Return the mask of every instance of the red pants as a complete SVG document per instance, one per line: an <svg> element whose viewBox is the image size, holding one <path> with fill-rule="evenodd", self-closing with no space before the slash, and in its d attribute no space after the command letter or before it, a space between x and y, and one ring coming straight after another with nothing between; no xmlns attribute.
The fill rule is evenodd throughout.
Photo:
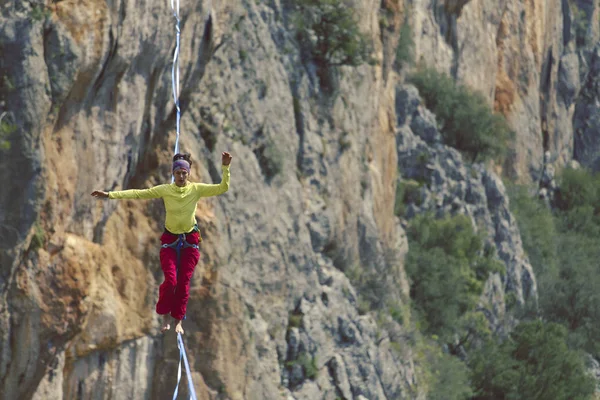
<svg viewBox="0 0 600 400"><path fill-rule="evenodd" d="M182 320L186 313L186 309L189 296L190 282L196 265L200 256L198 249L192 247L182 248L180 251L180 264L177 270L177 252L175 248L167 247L169 248L161 248L160 255L161 267L163 271L165 280L159 287L159 297L156 307L156 312L162 315L170 313L172 317L178 320ZM177 240L178 236L165 232L161 237L161 244L171 244ZM195 232L186 235L186 241L190 244L199 244L199 233Z"/></svg>

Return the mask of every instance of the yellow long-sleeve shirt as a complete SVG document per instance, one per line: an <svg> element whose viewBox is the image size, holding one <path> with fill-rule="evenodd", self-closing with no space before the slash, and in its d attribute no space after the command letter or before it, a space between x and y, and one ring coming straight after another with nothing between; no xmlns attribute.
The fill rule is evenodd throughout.
<svg viewBox="0 0 600 400"><path fill-rule="evenodd" d="M180 187L174 183L155 186L151 188L139 190L135 189L109 192L109 199L147 199L162 198L164 202L166 211L165 226L168 231L175 234L187 233L191 231L196 223L195 216L198 201L202 197L208 197L222 194L228 190L230 181L230 173L229 166L222 165L223 172L221 184L208 184L187 182L186 186Z"/></svg>

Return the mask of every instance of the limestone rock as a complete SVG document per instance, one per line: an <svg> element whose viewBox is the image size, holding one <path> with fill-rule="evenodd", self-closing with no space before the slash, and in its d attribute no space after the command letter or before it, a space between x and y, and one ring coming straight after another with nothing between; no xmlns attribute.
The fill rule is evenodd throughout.
<svg viewBox="0 0 600 400"><path fill-rule="evenodd" d="M441 144L430 145L414 134L406 124L397 128L398 161L403 180L413 180L422 183L419 198L411 202L406 215L409 219L417 214L429 211L439 215L448 215L463 214L469 216L473 222L473 226L493 245L499 258L506 266L507 271L506 280L499 285L498 277L491 276L484 292L484 303L488 304L488 318L495 328L499 328L505 317L504 292L513 292L519 305L529 300L537 302L537 288L533 271L524 252L517 224L510 212L508 195L500 178L480 165L467 165L458 151Z"/></svg>
<svg viewBox="0 0 600 400"><path fill-rule="evenodd" d="M517 135L508 172L521 180L551 180L552 171L570 163L574 145L576 157L584 166L594 165L597 50L592 49L599 36L597 2L576 1L589 25L586 31L591 43L578 43L574 10L558 1L420 1L407 8L397 0L385 0L386 24L380 13L381 4L363 0L355 3L362 31L373 40L375 65L335 68L331 73L334 92L321 88L316 69L299 47L294 32L292 11L287 2L181 2L181 148L193 156L192 180L211 183L220 181L220 151L229 150L234 155L231 190L226 195L200 201L197 217L204 239L190 298L185 340L199 398L266 399L364 398L372 400L423 397L410 343L403 341L405 327L387 319L381 328L372 315L358 313L361 301L404 304L409 292L403 265L408 246L401 220L393 215L397 177L428 182L406 213L410 216L427 210L468 214L495 248L507 267L507 278L491 277L481 307L489 311L491 323L502 326L506 290L515 293L519 302L536 296L535 280L523 251L500 179L480 165L467 166L458 152L444 146L434 117L423 105L414 87L398 85L392 66L401 21L409 20L414 37L416 58L482 92L494 109L507 115ZM162 275L158 258L158 235L163 229L164 210L160 201L97 201L88 195L94 189L142 188L169 181L175 122L171 69L175 38L170 5L145 1L4 1L0 6L0 186L0 386L6 398L166 398L171 392L178 353L174 335L160 336L153 308ZM355 287L346 275L358 267L369 276L387 278L373 281L374 290Z"/></svg>

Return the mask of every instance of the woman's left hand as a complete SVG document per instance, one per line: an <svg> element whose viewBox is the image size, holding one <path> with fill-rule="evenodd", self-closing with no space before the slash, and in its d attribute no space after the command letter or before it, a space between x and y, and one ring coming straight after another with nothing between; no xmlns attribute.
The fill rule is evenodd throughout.
<svg viewBox="0 0 600 400"><path fill-rule="evenodd" d="M109 197L108 192L103 191L99 191L97 190L93 192L92 191L91 195L97 198L107 198Z"/></svg>
<svg viewBox="0 0 600 400"><path fill-rule="evenodd" d="M223 152L222 155L222 164L227 166L230 165L232 158L231 154L227 152Z"/></svg>

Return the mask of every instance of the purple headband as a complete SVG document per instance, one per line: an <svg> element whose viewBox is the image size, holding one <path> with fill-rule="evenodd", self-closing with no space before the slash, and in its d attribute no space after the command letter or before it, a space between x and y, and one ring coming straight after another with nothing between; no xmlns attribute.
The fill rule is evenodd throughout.
<svg viewBox="0 0 600 400"><path fill-rule="evenodd" d="M178 169L185 169L189 174L190 172L190 167L189 163L185 160L181 159L179 159L173 162L172 172L173 171L174 172Z"/></svg>

